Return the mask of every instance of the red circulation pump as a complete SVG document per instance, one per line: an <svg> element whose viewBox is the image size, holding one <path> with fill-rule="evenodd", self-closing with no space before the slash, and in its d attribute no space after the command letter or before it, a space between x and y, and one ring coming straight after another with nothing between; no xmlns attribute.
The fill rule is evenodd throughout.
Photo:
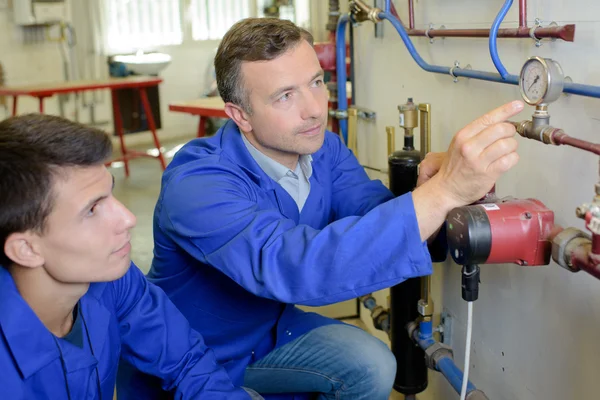
<svg viewBox="0 0 600 400"><path fill-rule="evenodd" d="M477 204L455 208L448 214L446 222L448 246L451 256L458 265L513 263L526 266L537 266L549 264L552 251L552 243L550 238L554 225L554 213L538 200L534 199L522 199L507 198L492 200Z"/></svg>

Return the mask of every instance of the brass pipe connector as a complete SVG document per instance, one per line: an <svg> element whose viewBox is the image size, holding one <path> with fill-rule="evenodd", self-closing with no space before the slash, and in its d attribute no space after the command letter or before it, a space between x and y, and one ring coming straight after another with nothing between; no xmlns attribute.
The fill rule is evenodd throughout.
<svg viewBox="0 0 600 400"><path fill-rule="evenodd" d="M380 22L379 15L382 11L381 9L374 7L369 6L360 0L352 0L349 4L349 10L353 17L356 22L362 22L370 20L375 23Z"/></svg>
<svg viewBox="0 0 600 400"><path fill-rule="evenodd" d="M511 122L515 127L518 134L522 137L539 141L545 143L545 144L558 145L554 140L555 136L560 134L564 134L563 129L555 128L549 125L541 125L535 126L534 121L529 121L525 120L520 122Z"/></svg>
<svg viewBox="0 0 600 400"><path fill-rule="evenodd" d="M399 124L401 128L405 130L405 136L413 136L413 132L414 128L418 127L419 120L418 119L419 115L419 111L418 106L414 103L412 98L408 98L407 103L398 106L399 116Z"/></svg>

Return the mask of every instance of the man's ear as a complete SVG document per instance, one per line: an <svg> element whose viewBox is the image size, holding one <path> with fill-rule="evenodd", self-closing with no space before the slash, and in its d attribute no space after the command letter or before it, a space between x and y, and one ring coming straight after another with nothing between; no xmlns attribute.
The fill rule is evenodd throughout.
<svg viewBox="0 0 600 400"><path fill-rule="evenodd" d="M232 120L236 123L241 131L246 132L252 132L252 126L249 120L249 114L241 108L241 107L230 102L226 102L224 108L224 110L231 120Z"/></svg>
<svg viewBox="0 0 600 400"><path fill-rule="evenodd" d="M32 268L36 268L44 265L45 261L40 251L38 243L40 236L28 231L23 233L14 233L8 236L4 245L4 252L11 261L21 266Z"/></svg>

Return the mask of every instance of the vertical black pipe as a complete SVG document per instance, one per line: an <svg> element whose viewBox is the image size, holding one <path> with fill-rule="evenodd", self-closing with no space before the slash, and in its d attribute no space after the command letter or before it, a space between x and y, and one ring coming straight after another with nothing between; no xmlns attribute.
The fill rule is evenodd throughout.
<svg viewBox="0 0 600 400"><path fill-rule="evenodd" d="M420 393L426 389L428 384L427 370L424 352L408 335L406 325L418 318L417 304L421 297L421 278L413 278L399 284L390 289L390 309L391 327L390 338L392 349L397 361L397 371L394 386L395 390L405 395L411 395ZM413 136L404 136L404 148L391 154L388 159L389 167L390 189L397 197L413 190L416 186L418 175L418 165L421 160L420 153L414 149Z"/></svg>

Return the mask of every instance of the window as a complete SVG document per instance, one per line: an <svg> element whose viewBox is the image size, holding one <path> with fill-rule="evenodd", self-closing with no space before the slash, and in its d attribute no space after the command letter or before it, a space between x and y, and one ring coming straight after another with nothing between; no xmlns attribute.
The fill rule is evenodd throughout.
<svg viewBox="0 0 600 400"><path fill-rule="evenodd" d="M192 38L195 40L220 39L233 24L241 19L249 17L256 14L251 13L250 0L192 0L191 5Z"/></svg>
<svg viewBox="0 0 600 400"><path fill-rule="evenodd" d="M144 49L155 46L181 44L183 40L183 34L181 22L181 12L179 0L107 0L107 18L108 22L107 43L109 51L130 50Z"/></svg>
<svg viewBox="0 0 600 400"><path fill-rule="evenodd" d="M104 0L106 5L107 25L107 48L109 52L119 52L151 49L157 46L181 44L185 40L189 40L189 31L193 40L219 40L233 24L241 19L253 16L264 16L264 7L273 4L274 0ZM295 0L279 7L280 18L291 20L302 27L309 28L309 0Z"/></svg>

